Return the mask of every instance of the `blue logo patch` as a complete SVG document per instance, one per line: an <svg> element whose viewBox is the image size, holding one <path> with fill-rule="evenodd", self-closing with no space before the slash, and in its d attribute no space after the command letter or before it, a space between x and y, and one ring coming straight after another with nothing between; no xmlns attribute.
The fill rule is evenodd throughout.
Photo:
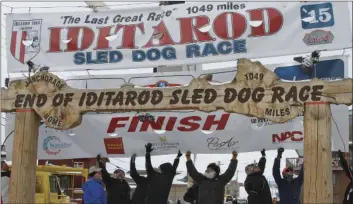
<svg viewBox="0 0 353 204"><path fill-rule="evenodd" d="M344 63L343 61L339 59L334 59L336 60L331 60L321 61L317 64L316 69L316 74L317 78L325 80L329 80L340 79L344 78ZM302 65L294 65L292 66L279 67L274 70L274 71L277 75L279 77L283 80L297 81L308 80L313 78L313 76L311 77L305 72L301 66Z"/></svg>
<svg viewBox="0 0 353 204"><path fill-rule="evenodd" d="M311 29L328 27L332 27L334 24L334 19L333 8L331 3L320 3L322 4L317 4L305 5L301 6L300 10L302 23L302 28L305 29Z"/></svg>

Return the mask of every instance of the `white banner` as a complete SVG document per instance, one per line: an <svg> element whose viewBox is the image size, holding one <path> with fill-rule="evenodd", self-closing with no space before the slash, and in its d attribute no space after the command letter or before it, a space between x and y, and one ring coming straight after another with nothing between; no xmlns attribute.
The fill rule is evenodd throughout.
<svg viewBox="0 0 353 204"><path fill-rule="evenodd" d="M66 131L59 131L41 126L38 147L38 159L61 159L95 157L98 153L110 157L125 157L135 153L142 156L145 152L145 144L149 142L153 143L155 150L155 154L175 154L179 149L183 151L191 150L196 153L227 153L233 150L240 152L256 151L265 148L269 150L281 147L288 149L303 149L303 116L282 124L277 124L270 121L217 111L212 113L205 113L197 111L171 111L167 112L148 112L149 116L154 116L154 121L139 121L147 113L123 113L89 114L84 115L82 123L79 127ZM92 76L86 79L76 79L66 81L71 86L77 88L107 88L118 87L128 82L140 86L157 87L178 86L187 84L193 77L213 73L213 81L218 82L231 81L234 77L236 68L229 68L215 71L211 70L200 73L191 72L147 74L139 75L125 75L96 78ZM332 104L332 149L348 149L348 107L343 105L337 106ZM323 59L318 65L316 70L317 76L328 80L346 77L347 70L346 66L347 58L341 56ZM283 79L293 79L294 74L297 80L307 80L307 76L298 64L287 65L266 65ZM8 133L14 129L14 114L7 114L6 130ZM8 159L11 159L13 135L10 136L6 145Z"/></svg>
<svg viewBox="0 0 353 204"><path fill-rule="evenodd" d="M47 13L7 14L8 64L8 72L28 71L26 62L30 60L37 64L48 65L52 71L102 69L115 69L149 67L168 65L193 64L235 60L239 58L256 58L286 55L311 52L315 50L326 50L340 49L352 46L352 37L349 20L348 2L228 2L206 3L197 2L177 5L160 7L105 11L101 12Z"/></svg>

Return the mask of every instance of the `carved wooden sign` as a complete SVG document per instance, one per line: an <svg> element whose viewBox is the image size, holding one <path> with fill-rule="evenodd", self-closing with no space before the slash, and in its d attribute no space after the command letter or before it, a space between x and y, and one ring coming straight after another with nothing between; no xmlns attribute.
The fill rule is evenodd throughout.
<svg viewBox="0 0 353 204"><path fill-rule="evenodd" d="M222 109L227 112L233 112L245 115L268 119L275 122L286 122L303 112L304 102L327 102L335 104L352 105L352 79L346 79L338 81L325 81L317 79L303 82L282 82L277 75L263 66L260 62L252 62L247 59L240 59L237 66L238 70L233 82L223 84L212 84L209 76L192 80L188 86L164 88L140 88L129 85L114 89L99 89L95 90L85 89L74 89L70 87L62 80L55 75L44 71L39 72L27 79L11 81L7 89L1 89L1 112L11 112L21 109L34 109L41 117L47 126L58 129L69 129L78 126L81 122L83 114L87 112L122 112L131 111L186 110L190 109L210 112Z"/></svg>

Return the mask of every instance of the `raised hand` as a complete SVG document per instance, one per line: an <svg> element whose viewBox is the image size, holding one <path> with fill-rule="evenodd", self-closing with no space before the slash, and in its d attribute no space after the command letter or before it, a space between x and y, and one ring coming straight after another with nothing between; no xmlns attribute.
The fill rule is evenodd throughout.
<svg viewBox="0 0 353 204"><path fill-rule="evenodd" d="M237 151L233 151L232 153L233 157L233 159L236 159L238 155Z"/></svg>
<svg viewBox="0 0 353 204"><path fill-rule="evenodd" d="M180 158L182 155L181 151L179 149L177 156L177 158Z"/></svg>
<svg viewBox="0 0 353 204"><path fill-rule="evenodd" d="M266 157L264 156L266 156L265 151L265 150L264 148L261 152L262 156Z"/></svg>
<svg viewBox="0 0 353 204"><path fill-rule="evenodd" d="M187 151L185 155L187 159L190 159L191 153L190 151Z"/></svg>
<svg viewBox="0 0 353 204"><path fill-rule="evenodd" d="M135 163L136 158L136 154L134 153L131 158L131 162L134 163Z"/></svg>
<svg viewBox="0 0 353 204"><path fill-rule="evenodd" d="M282 158L282 153L284 152L284 148L280 147L282 148L278 148L277 153L279 154L277 156L278 158Z"/></svg>
<svg viewBox="0 0 353 204"><path fill-rule="evenodd" d="M147 153L151 153L154 149L152 148L152 144L151 143L147 143L149 144L145 145L146 151Z"/></svg>

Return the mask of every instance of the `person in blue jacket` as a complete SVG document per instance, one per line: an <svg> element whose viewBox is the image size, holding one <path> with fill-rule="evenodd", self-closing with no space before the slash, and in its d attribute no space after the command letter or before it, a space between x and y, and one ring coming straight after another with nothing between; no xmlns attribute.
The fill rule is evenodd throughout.
<svg viewBox="0 0 353 204"><path fill-rule="evenodd" d="M101 171L101 169L94 166L93 166L89 168L89 178L87 182L85 182L82 188L84 193L83 196L83 203L86 204L107 204L107 199L103 185Z"/></svg>
<svg viewBox="0 0 353 204"><path fill-rule="evenodd" d="M300 204L300 195L304 177L303 164L302 166L299 174L297 178L293 178L293 168L289 167L284 169L282 172L283 179L280 174L280 164L282 156L284 149L279 147L277 156L274 161L273 170L273 176L278 187L280 202L286 204Z"/></svg>

